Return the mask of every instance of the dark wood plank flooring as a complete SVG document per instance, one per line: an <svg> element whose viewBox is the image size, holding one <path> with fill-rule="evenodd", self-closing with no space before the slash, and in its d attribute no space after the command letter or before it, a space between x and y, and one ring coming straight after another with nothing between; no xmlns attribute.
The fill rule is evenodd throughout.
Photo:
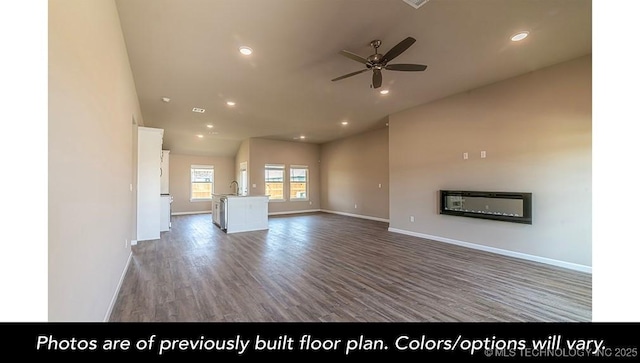
<svg viewBox="0 0 640 363"><path fill-rule="evenodd" d="M226 235L212 224L210 215L172 216L172 231L162 233L161 240L141 242L133 248L133 258L112 313L110 321L248 321L255 322L324 321L374 322L491 321L591 321L591 275L442 243L388 232L386 223L322 213L269 218L269 230Z"/></svg>

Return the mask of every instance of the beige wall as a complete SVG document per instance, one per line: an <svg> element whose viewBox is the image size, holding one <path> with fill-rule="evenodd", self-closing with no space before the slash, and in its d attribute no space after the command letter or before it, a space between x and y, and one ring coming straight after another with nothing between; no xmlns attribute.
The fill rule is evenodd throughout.
<svg viewBox="0 0 640 363"><path fill-rule="evenodd" d="M254 138L250 138L250 160L249 189L250 195L265 195L264 168L266 164L284 164L286 168L285 178L289 178L289 166L294 165L305 165L309 167L308 193L309 201L291 201L277 202L273 201L269 203L269 213L300 211L320 208L320 172L319 167L320 145L301 142L293 142ZM285 184L285 193L289 190ZM254 183L257 188L252 188Z"/></svg>
<svg viewBox="0 0 640 363"><path fill-rule="evenodd" d="M591 57L588 56L431 103L390 116L390 227L544 257L591 267L591 170ZM440 189L533 192L533 224L529 225L442 215L438 214L437 196ZM480 159L480 150L486 150L487 158ZM461 158L464 151L469 153L468 161ZM414 224L409 221L412 214L415 218Z"/></svg>
<svg viewBox="0 0 640 363"><path fill-rule="evenodd" d="M211 201L203 201L191 202L189 197L191 192L191 165L213 165L213 191L216 193L232 193L232 188L228 187L234 179L233 157L221 156L206 156L184 155L169 153L169 192L173 198L173 202L171 205L171 213L181 213L211 211Z"/></svg>
<svg viewBox="0 0 640 363"><path fill-rule="evenodd" d="M48 239L48 312L50 321L103 321L108 310L130 253L130 248L124 241L130 241L132 226L132 196L129 187L132 182L132 117L142 120L117 11L113 0L56 0L48 2L49 56L49 102Z"/></svg>
<svg viewBox="0 0 640 363"><path fill-rule="evenodd" d="M387 219L389 215L389 157L388 128L383 128L321 145L321 161L320 165L321 185L321 208L325 210L342 212Z"/></svg>
<svg viewBox="0 0 640 363"><path fill-rule="evenodd" d="M240 164L246 161L247 165L247 180L249 181L251 177L250 158L250 139L245 139L241 144L239 148L235 157L235 163L234 167L235 173L235 180L239 182L241 181L241 175ZM247 194L250 195L251 193L251 189L250 185L247 186Z"/></svg>

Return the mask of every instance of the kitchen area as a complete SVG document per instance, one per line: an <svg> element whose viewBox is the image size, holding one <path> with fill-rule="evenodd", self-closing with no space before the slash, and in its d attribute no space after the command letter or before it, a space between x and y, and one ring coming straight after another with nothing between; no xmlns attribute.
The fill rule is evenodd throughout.
<svg viewBox="0 0 640 363"><path fill-rule="evenodd" d="M262 230L268 230L268 196L262 195L254 196L246 195L242 195L239 190L237 181L232 181L231 186L235 185L236 193L228 194L212 194L212 222L223 231L229 234L233 233Z"/></svg>
<svg viewBox="0 0 640 363"><path fill-rule="evenodd" d="M137 199L137 238L131 242L136 245L138 241L157 240L161 238L161 232L171 231L171 220L173 197L170 191L170 150L163 149L163 141L164 129L138 127L138 148L137 152L138 162ZM247 191L239 186L238 181L232 181L229 186L234 193L221 194L215 192L211 194L211 203L212 223L227 234L242 232L264 230L268 230L268 212L269 198L265 195L248 195ZM176 164L179 168L184 162Z"/></svg>

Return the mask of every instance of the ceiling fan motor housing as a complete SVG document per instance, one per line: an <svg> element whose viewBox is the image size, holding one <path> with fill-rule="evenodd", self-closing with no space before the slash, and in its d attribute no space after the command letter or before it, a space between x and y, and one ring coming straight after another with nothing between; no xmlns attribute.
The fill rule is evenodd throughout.
<svg viewBox="0 0 640 363"><path fill-rule="evenodd" d="M372 55L367 58L367 61L372 64L374 64L381 63L383 55L381 54L375 53L377 54Z"/></svg>

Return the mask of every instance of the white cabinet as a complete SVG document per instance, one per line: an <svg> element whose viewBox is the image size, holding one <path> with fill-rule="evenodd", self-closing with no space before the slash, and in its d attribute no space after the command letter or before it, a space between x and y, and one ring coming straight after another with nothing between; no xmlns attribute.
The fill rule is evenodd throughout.
<svg viewBox="0 0 640 363"><path fill-rule="evenodd" d="M169 194L169 156L170 150L162 150L161 157L161 173L160 177L161 189L160 194Z"/></svg>
<svg viewBox="0 0 640 363"><path fill-rule="evenodd" d="M233 233L251 231L264 230L268 229L268 196L227 196L227 233Z"/></svg>
<svg viewBox="0 0 640 363"><path fill-rule="evenodd" d="M161 201L160 224L160 231L162 232L170 230L171 225L170 221L171 213L171 209L172 197L169 195L161 195Z"/></svg>
<svg viewBox="0 0 640 363"><path fill-rule="evenodd" d="M161 192L160 181L161 158L162 146L163 130L154 128L138 127L138 150L137 201L137 241L160 239L160 221L161 207L160 190Z"/></svg>

